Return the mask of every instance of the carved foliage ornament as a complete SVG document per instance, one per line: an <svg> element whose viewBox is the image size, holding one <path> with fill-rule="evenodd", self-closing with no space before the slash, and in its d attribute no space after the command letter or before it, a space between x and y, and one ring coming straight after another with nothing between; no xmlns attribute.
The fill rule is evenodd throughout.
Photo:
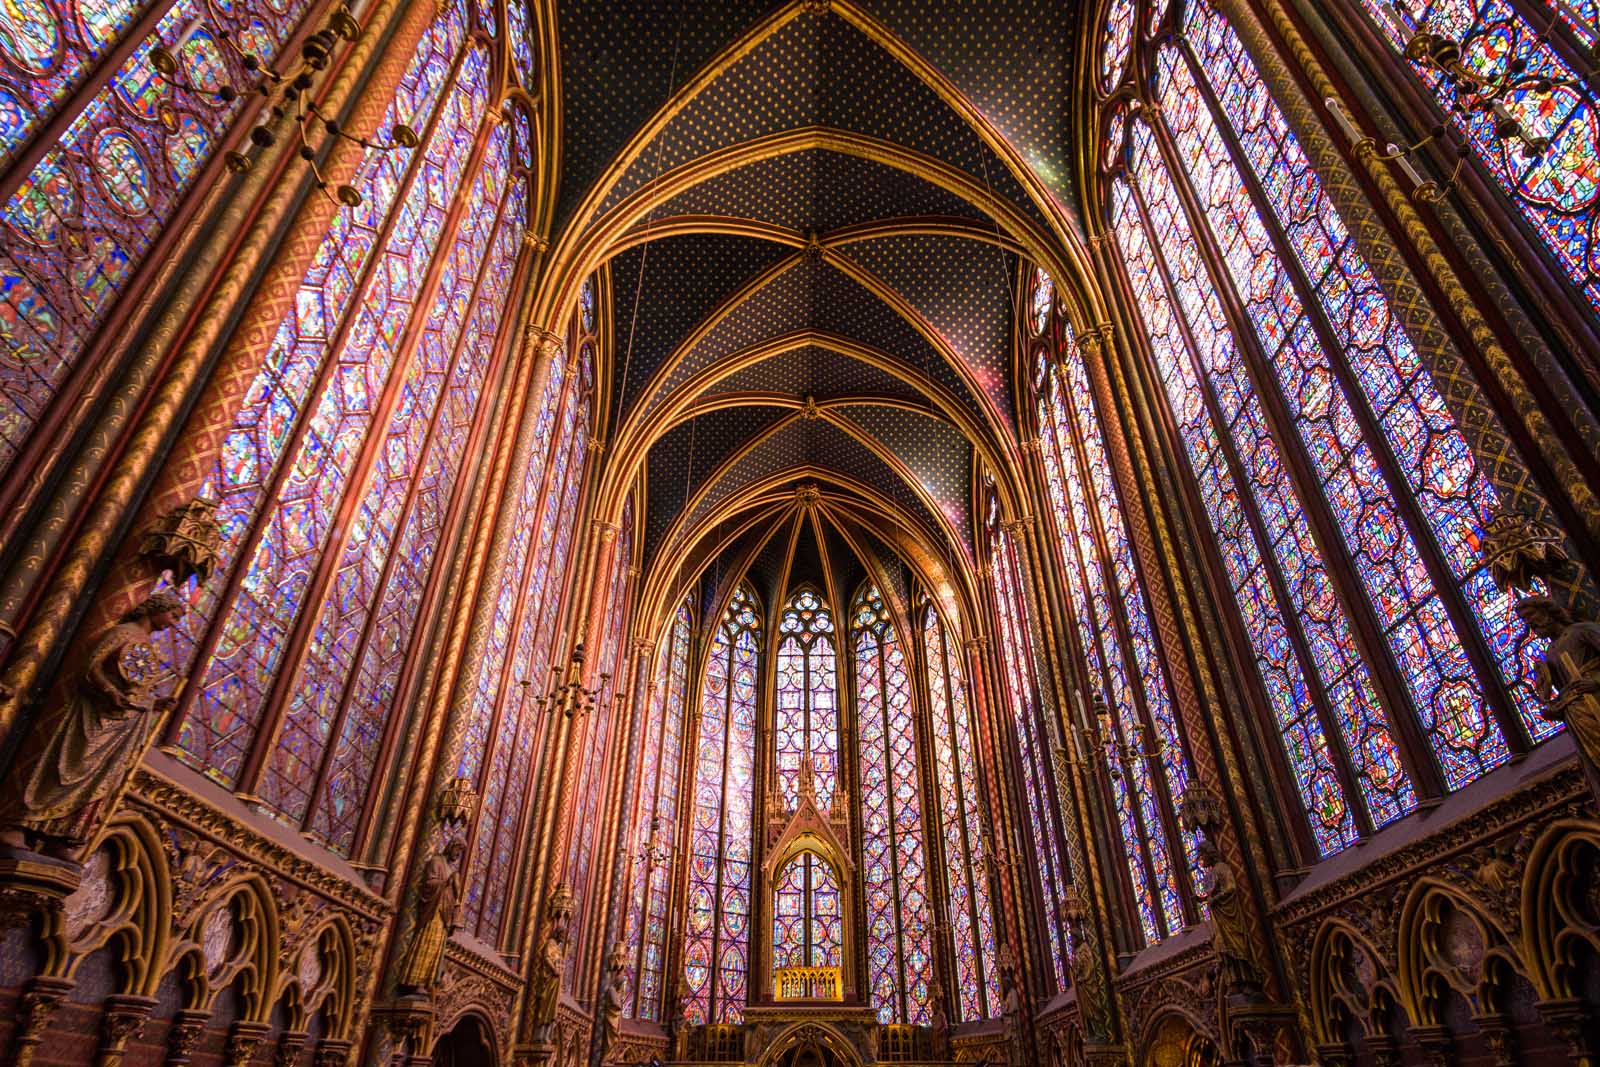
<svg viewBox="0 0 1600 1067"><path fill-rule="evenodd" d="M218 502L202 497L198 497L188 503L175 507L160 517L146 530L141 538L139 552L158 571L170 571L176 585L185 585L192 577L204 582L209 578L219 559L224 530L216 517Z"/></svg>

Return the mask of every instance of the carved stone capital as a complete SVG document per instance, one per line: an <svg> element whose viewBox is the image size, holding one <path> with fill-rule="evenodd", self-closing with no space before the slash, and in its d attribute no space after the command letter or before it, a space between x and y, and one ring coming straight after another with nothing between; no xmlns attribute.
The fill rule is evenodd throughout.
<svg viewBox="0 0 1600 1067"><path fill-rule="evenodd" d="M1551 577L1568 562L1563 536L1560 530L1530 515L1503 505L1485 524L1480 550L1494 582L1502 592L1532 592L1537 581Z"/></svg>
<svg viewBox="0 0 1600 1067"><path fill-rule="evenodd" d="M523 244L537 254L542 255L549 251L550 245L547 239L531 231L527 231L524 236Z"/></svg>
<svg viewBox="0 0 1600 1067"><path fill-rule="evenodd" d="M167 1051L167 1067L180 1067L190 1062L211 1016L209 1011L184 1008L176 1012L168 1032Z"/></svg>
<svg viewBox="0 0 1600 1067"><path fill-rule="evenodd" d="M1589 1012L1583 1003L1576 999L1538 1001L1534 1006L1548 1028L1567 1046L1573 1062L1583 1062L1591 1056L1592 1048L1588 1036Z"/></svg>
<svg viewBox="0 0 1600 1067"><path fill-rule="evenodd" d="M23 849L0 847L0 930L26 925L35 917L47 917L60 911L63 901L78 888L83 873L80 866L67 860L43 855Z"/></svg>
<svg viewBox="0 0 1600 1067"><path fill-rule="evenodd" d="M223 537L222 525L216 518L218 502L204 497L197 497L187 503L171 509L155 520L141 535L139 553L157 572L169 571L178 586L195 576L203 583L209 578L219 559Z"/></svg>
<svg viewBox="0 0 1600 1067"><path fill-rule="evenodd" d="M273 1053L274 1067L295 1067L309 1036L305 1031L285 1031L280 1037Z"/></svg>
<svg viewBox="0 0 1600 1067"><path fill-rule="evenodd" d="M344 1067L348 1064L353 1046L352 1041L333 1038L323 1038L318 1042L313 1055L313 1067Z"/></svg>
<svg viewBox="0 0 1600 1067"><path fill-rule="evenodd" d="M560 357L565 347L565 341L562 335L530 323L525 330L525 337L528 344L533 345L540 356L553 360Z"/></svg>
<svg viewBox="0 0 1600 1067"><path fill-rule="evenodd" d="M227 1040L223 1060L224 1067L248 1067L267 1038L270 1028L266 1023L240 1021L234 1023Z"/></svg>
<svg viewBox="0 0 1600 1067"><path fill-rule="evenodd" d="M1016 533L1026 531L1033 524L1033 517L1027 513L1016 518L1002 521L1000 525L1002 530L1009 533Z"/></svg>
<svg viewBox="0 0 1600 1067"><path fill-rule="evenodd" d="M141 1033L157 1002L152 998L120 994L114 994L106 998L101 1027L101 1036L98 1058L99 1067L116 1067L126 1054L127 1044Z"/></svg>
<svg viewBox="0 0 1600 1067"><path fill-rule="evenodd" d="M35 1051L43 1039L51 1018L75 983L70 979L38 976L31 981L19 998L15 1009L17 1028L12 1041L11 1054L17 1067L30 1067Z"/></svg>

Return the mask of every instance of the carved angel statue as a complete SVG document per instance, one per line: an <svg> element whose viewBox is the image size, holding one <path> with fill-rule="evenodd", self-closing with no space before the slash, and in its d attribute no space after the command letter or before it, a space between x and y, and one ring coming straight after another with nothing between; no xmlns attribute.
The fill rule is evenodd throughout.
<svg viewBox="0 0 1600 1067"><path fill-rule="evenodd" d="M0 843L15 847L42 847L68 856L78 852L93 835L103 802L118 792L175 700L166 693L174 677L150 638L175 624L185 612L185 604L173 595L156 592L135 607L96 639L82 664L64 675L47 705L31 725L0 788Z"/></svg>
<svg viewBox="0 0 1600 1067"><path fill-rule="evenodd" d="M428 994L438 982L446 944L456 925L461 889L460 865L465 851L464 839L457 836L449 839L442 850L434 852L425 863L415 909L412 939L401 962L397 985L403 993Z"/></svg>
<svg viewBox="0 0 1600 1067"><path fill-rule="evenodd" d="M1537 636L1548 639L1550 644L1535 668L1535 689L1548 707L1548 717L1563 722L1572 729L1580 746L1592 760L1600 759L1600 624L1590 621L1577 622L1568 610L1549 597L1535 596L1518 601L1515 610Z"/></svg>

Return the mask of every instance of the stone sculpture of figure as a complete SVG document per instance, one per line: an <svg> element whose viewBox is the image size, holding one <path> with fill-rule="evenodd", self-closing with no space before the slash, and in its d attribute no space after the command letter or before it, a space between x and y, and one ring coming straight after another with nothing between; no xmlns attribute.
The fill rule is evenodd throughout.
<svg viewBox="0 0 1600 1067"><path fill-rule="evenodd" d="M606 983L602 992L602 1016L604 1031L604 1047L608 1054L614 1047L619 1036L627 989L626 960L626 945L619 941L614 947L609 959Z"/></svg>
<svg viewBox="0 0 1600 1067"><path fill-rule="evenodd" d="M452 836L441 851L434 851L424 866L415 912L412 939L401 964L397 985L403 993L430 994L439 978L446 942L455 928L461 893L460 864L466 850L463 838Z"/></svg>
<svg viewBox="0 0 1600 1067"><path fill-rule="evenodd" d="M90 841L105 800L118 792L175 699L162 693L174 677L150 638L175 624L185 612L185 604L173 595L158 592L137 605L95 640L84 663L63 679L51 701L32 724L0 789L0 844L21 848L38 847L71 857Z"/></svg>
<svg viewBox="0 0 1600 1067"><path fill-rule="evenodd" d="M1591 760L1600 761L1600 623L1575 621L1569 611L1548 597L1534 596L1518 601L1515 611L1537 635L1551 641L1535 672L1535 689L1548 708L1548 717L1565 723L1573 732L1580 746Z"/></svg>
<svg viewBox="0 0 1600 1067"><path fill-rule="evenodd" d="M531 1015L535 1042L549 1042L556 1019L565 964L567 931L565 921L553 920L548 923L544 938L540 945L535 962L532 994Z"/></svg>
<svg viewBox="0 0 1600 1067"><path fill-rule="evenodd" d="M1024 1057L1021 1011L1022 994L1018 978L1013 968L1007 966L1002 971L1001 978L1004 991L1002 1006L1003 1027L1009 1061L1013 1067L1021 1067L1026 1061Z"/></svg>
<svg viewBox="0 0 1600 1067"><path fill-rule="evenodd" d="M1198 857L1204 873L1204 885L1198 897L1209 906L1213 933L1213 947L1217 954L1228 992L1251 993L1260 990L1261 977L1254 961L1248 933L1250 920L1233 868L1209 836L1202 835L1198 844Z"/></svg>

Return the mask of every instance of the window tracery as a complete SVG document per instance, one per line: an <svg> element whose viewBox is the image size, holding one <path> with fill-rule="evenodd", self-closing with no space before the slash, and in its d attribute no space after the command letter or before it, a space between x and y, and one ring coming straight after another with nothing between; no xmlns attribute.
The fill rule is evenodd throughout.
<svg viewBox="0 0 1600 1067"><path fill-rule="evenodd" d="M651 710L639 766L638 802L633 822L633 873L627 927L629 982L628 1013L637 1018L661 1021L669 918L669 899L674 876L680 776L689 687L688 675L693 627L690 605L686 602L677 609L661 642L652 688Z"/></svg>
<svg viewBox="0 0 1600 1067"><path fill-rule="evenodd" d="M1108 709L1097 726L1117 755L1108 769L1129 875L1145 940L1153 943L1185 926L1185 901L1192 896L1179 865L1198 866L1193 841L1182 836L1174 814L1189 780L1186 752L1121 509L1082 353L1066 322L1054 316L1035 331L1035 408L1041 442L1040 453L1062 567L1090 686ZM1035 288L1050 288L1049 278L1039 271Z"/></svg>
<svg viewBox="0 0 1600 1067"><path fill-rule="evenodd" d="M862 586L851 611L861 799L862 863L867 941L868 985L880 1022L903 1022L926 1026L929 1020L929 988L933 978L931 903L927 890L925 853L910 671L894 622L876 586Z"/></svg>
<svg viewBox="0 0 1600 1067"><path fill-rule="evenodd" d="M810 758L818 806L825 810L831 802L839 778L838 751L837 661L832 613L824 600L813 590L803 590L791 596L779 620L775 730L776 774L780 795L790 811L798 804L801 763Z"/></svg>
<svg viewBox="0 0 1600 1067"><path fill-rule="evenodd" d="M684 965L687 988L685 1019L692 1024L742 1021L748 986L752 831L757 688L760 647L760 612L752 590L739 584L712 639L706 663L695 762L694 804L689 831L689 863Z"/></svg>
<svg viewBox="0 0 1600 1067"><path fill-rule="evenodd" d="M1191 0L1174 8L1133 64L1137 81L1108 104L1107 214L1151 351L1248 637L1316 848L1325 856L1415 808L1420 795L1457 789L1553 731L1537 713L1522 671L1531 638L1481 565L1476 542L1498 501L1416 352L1236 34L1209 0Z"/></svg>
<svg viewBox="0 0 1600 1067"><path fill-rule="evenodd" d="M1038 876L1035 885L1047 937L1053 975L1059 989L1067 989L1070 949L1062 916L1071 877L1063 865L1052 769L1048 763L1048 740L1041 720L1029 617L1017 547L1010 531L1000 527L998 505L991 492L987 525L988 545L1004 687L1012 714L1026 818L1025 828L1034 863L1018 867L1020 873L1032 868Z"/></svg>
<svg viewBox="0 0 1600 1067"><path fill-rule="evenodd" d="M430 595L440 541L461 504L459 489L469 441L484 430L484 390L505 350L502 325L523 250L527 205L527 156L515 122L497 122L488 107L489 54L471 42L469 18L459 6L446 10L428 30L391 103L389 121L416 120L422 137L417 148L367 152L353 179L364 203L335 215L201 493L218 501L225 539L217 574L176 590L192 604L183 627L168 631L172 663L197 666L169 736L184 759L228 787L248 791L293 825L346 855L358 844L388 741L389 713L407 679L412 640ZM390 279L414 275L415 286L391 286Z"/></svg>

